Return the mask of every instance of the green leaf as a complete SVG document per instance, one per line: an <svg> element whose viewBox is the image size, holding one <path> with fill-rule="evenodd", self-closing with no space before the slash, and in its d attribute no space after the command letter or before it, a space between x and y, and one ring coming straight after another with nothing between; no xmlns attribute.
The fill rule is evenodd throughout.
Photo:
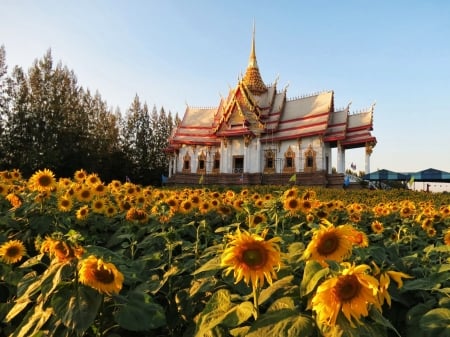
<svg viewBox="0 0 450 337"><path fill-rule="evenodd" d="M316 287L319 281L329 273L329 268L325 268L321 266L318 262L314 261L308 261L305 266L303 277L300 287L300 293L302 297L307 295L313 291Z"/></svg>
<svg viewBox="0 0 450 337"><path fill-rule="evenodd" d="M437 308L429 311L420 319L420 326L427 336L434 337L446 337L450 336L450 309L444 308Z"/></svg>
<svg viewBox="0 0 450 337"><path fill-rule="evenodd" d="M271 312L261 315L259 319L255 321L248 332L247 337L261 337L272 336L295 337L304 337L311 336L313 332L313 321L310 316L302 315L298 311L289 309L282 309L282 310Z"/></svg>
<svg viewBox="0 0 450 337"><path fill-rule="evenodd" d="M61 319L62 323L67 327L78 332L80 334L87 330L87 329L94 321L97 315L103 299L103 296L93 289L92 288L80 285L76 288L69 285L59 289L59 290L52 298L51 303L57 316Z"/></svg>
<svg viewBox="0 0 450 337"><path fill-rule="evenodd" d="M41 304L34 307L29 310L19 326L17 328L12 336L17 337L28 337L37 334L51 316L53 311L52 308L43 309L43 301Z"/></svg>
<svg viewBox="0 0 450 337"><path fill-rule="evenodd" d="M275 282L270 286L269 287L262 290L259 297L259 304L262 304L269 300L271 296L272 296L277 292L282 292L286 291L287 288L292 287L292 281L295 277L293 275L289 275Z"/></svg>
<svg viewBox="0 0 450 337"><path fill-rule="evenodd" d="M225 289L220 289L215 292L207 303L204 309L200 315L197 326L196 334L195 336L201 337L208 333L211 329L219 324L225 316L225 313L229 311L232 306L230 296L230 292Z"/></svg>
<svg viewBox="0 0 450 337"><path fill-rule="evenodd" d="M146 331L158 328L166 324L166 319L163 307L157 303L153 302L151 297L147 294L139 292L133 291L128 294L127 302L121 306L119 311L115 315L115 320L122 328L133 331Z"/></svg>
<svg viewBox="0 0 450 337"><path fill-rule="evenodd" d="M209 260L199 268L192 273L192 275L197 275L202 273L209 272L208 275L213 275L219 270L224 268L221 265L221 260L220 256L216 257Z"/></svg>
<svg viewBox="0 0 450 337"><path fill-rule="evenodd" d="M295 307L295 305L293 297L283 297L274 301L270 306L267 311L268 312L273 312L278 311L282 309L292 309L292 311Z"/></svg>

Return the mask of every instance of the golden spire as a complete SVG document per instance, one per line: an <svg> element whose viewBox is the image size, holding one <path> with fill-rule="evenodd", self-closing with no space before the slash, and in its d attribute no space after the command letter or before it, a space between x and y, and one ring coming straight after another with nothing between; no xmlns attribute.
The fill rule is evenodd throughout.
<svg viewBox="0 0 450 337"><path fill-rule="evenodd" d="M264 83L261 77L257 63L255 47L255 23L253 26L253 33L252 40L251 49L248 66L245 74L243 80L243 82L248 89L253 93L259 95L266 92L267 88Z"/></svg>

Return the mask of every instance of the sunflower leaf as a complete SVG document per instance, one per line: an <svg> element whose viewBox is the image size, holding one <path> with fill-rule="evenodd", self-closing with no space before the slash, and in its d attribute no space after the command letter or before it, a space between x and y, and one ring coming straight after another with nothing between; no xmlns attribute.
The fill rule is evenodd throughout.
<svg viewBox="0 0 450 337"><path fill-rule="evenodd" d="M436 308L427 312L420 320L420 326L425 334L424 336L437 337L445 337L450 335L450 309L444 308Z"/></svg>
<svg viewBox="0 0 450 337"><path fill-rule="evenodd" d="M141 292L133 291L128 294L128 300L126 304L120 307L120 310L115 315L115 320L122 328L133 331L146 331L158 328L166 324L166 319L163 307L157 303L153 302L150 296Z"/></svg>
<svg viewBox="0 0 450 337"><path fill-rule="evenodd" d="M55 314L59 317L64 325L69 328L76 331L80 334L87 330L89 326L93 323L97 315L102 302L103 296L96 291L88 287L79 285L75 290L71 285L60 288L59 290L52 298L51 303L54 309Z"/></svg>
<svg viewBox="0 0 450 337"><path fill-rule="evenodd" d="M318 262L312 261L308 261L305 266L303 277L300 287L300 292L301 296L305 296L313 291L320 280L329 273L329 269L321 266Z"/></svg>
<svg viewBox="0 0 450 337"><path fill-rule="evenodd" d="M288 337L304 337L311 336L313 332L313 326L314 326L312 318L308 316L299 314L298 310L284 309L273 312L269 312L263 315L257 320L252 325L248 332L247 337L283 336Z"/></svg>

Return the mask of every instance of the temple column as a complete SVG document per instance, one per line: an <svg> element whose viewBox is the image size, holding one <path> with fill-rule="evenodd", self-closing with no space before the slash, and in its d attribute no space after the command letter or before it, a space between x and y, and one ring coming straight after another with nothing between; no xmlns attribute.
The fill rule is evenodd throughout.
<svg viewBox="0 0 450 337"><path fill-rule="evenodd" d="M250 163L249 159L250 153L250 148L251 138L248 136L244 136L244 165L243 172L246 173L250 172Z"/></svg>
<svg viewBox="0 0 450 337"><path fill-rule="evenodd" d="M261 173L262 172L261 167L261 142L260 137L257 137L256 142L256 171L257 173Z"/></svg>
<svg viewBox="0 0 450 337"><path fill-rule="evenodd" d="M173 156L170 156L169 163L168 177L170 178L172 175L172 170L173 160Z"/></svg>
<svg viewBox="0 0 450 337"><path fill-rule="evenodd" d="M340 143L341 142L338 142L337 149L337 173L345 173L345 150Z"/></svg>
<svg viewBox="0 0 450 337"><path fill-rule="evenodd" d="M227 150L227 140L228 139L224 138L221 143L221 147L220 154L221 154L220 161L220 173L228 173L227 170L227 159L228 155Z"/></svg>
<svg viewBox="0 0 450 337"><path fill-rule="evenodd" d="M370 157L373 151L373 145L369 143L366 143L365 152L365 174L369 174L370 172Z"/></svg>

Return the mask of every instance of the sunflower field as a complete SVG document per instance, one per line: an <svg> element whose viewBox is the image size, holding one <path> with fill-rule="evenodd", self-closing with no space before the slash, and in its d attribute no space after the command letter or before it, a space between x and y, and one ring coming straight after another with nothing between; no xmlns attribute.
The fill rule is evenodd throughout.
<svg viewBox="0 0 450 337"><path fill-rule="evenodd" d="M274 336L301 337L368 337L372 336L445 337L450 335L450 195L446 193L427 193L402 190L380 191L327 189L296 186L216 187L198 185L188 188L140 186L131 182L103 182L97 174L80 169L71 178L56 178L51 170L43 169L24 180L19 170L0 171L0 335L13 337L68 336L108 337L147 336L241 337Z"/></svg>

